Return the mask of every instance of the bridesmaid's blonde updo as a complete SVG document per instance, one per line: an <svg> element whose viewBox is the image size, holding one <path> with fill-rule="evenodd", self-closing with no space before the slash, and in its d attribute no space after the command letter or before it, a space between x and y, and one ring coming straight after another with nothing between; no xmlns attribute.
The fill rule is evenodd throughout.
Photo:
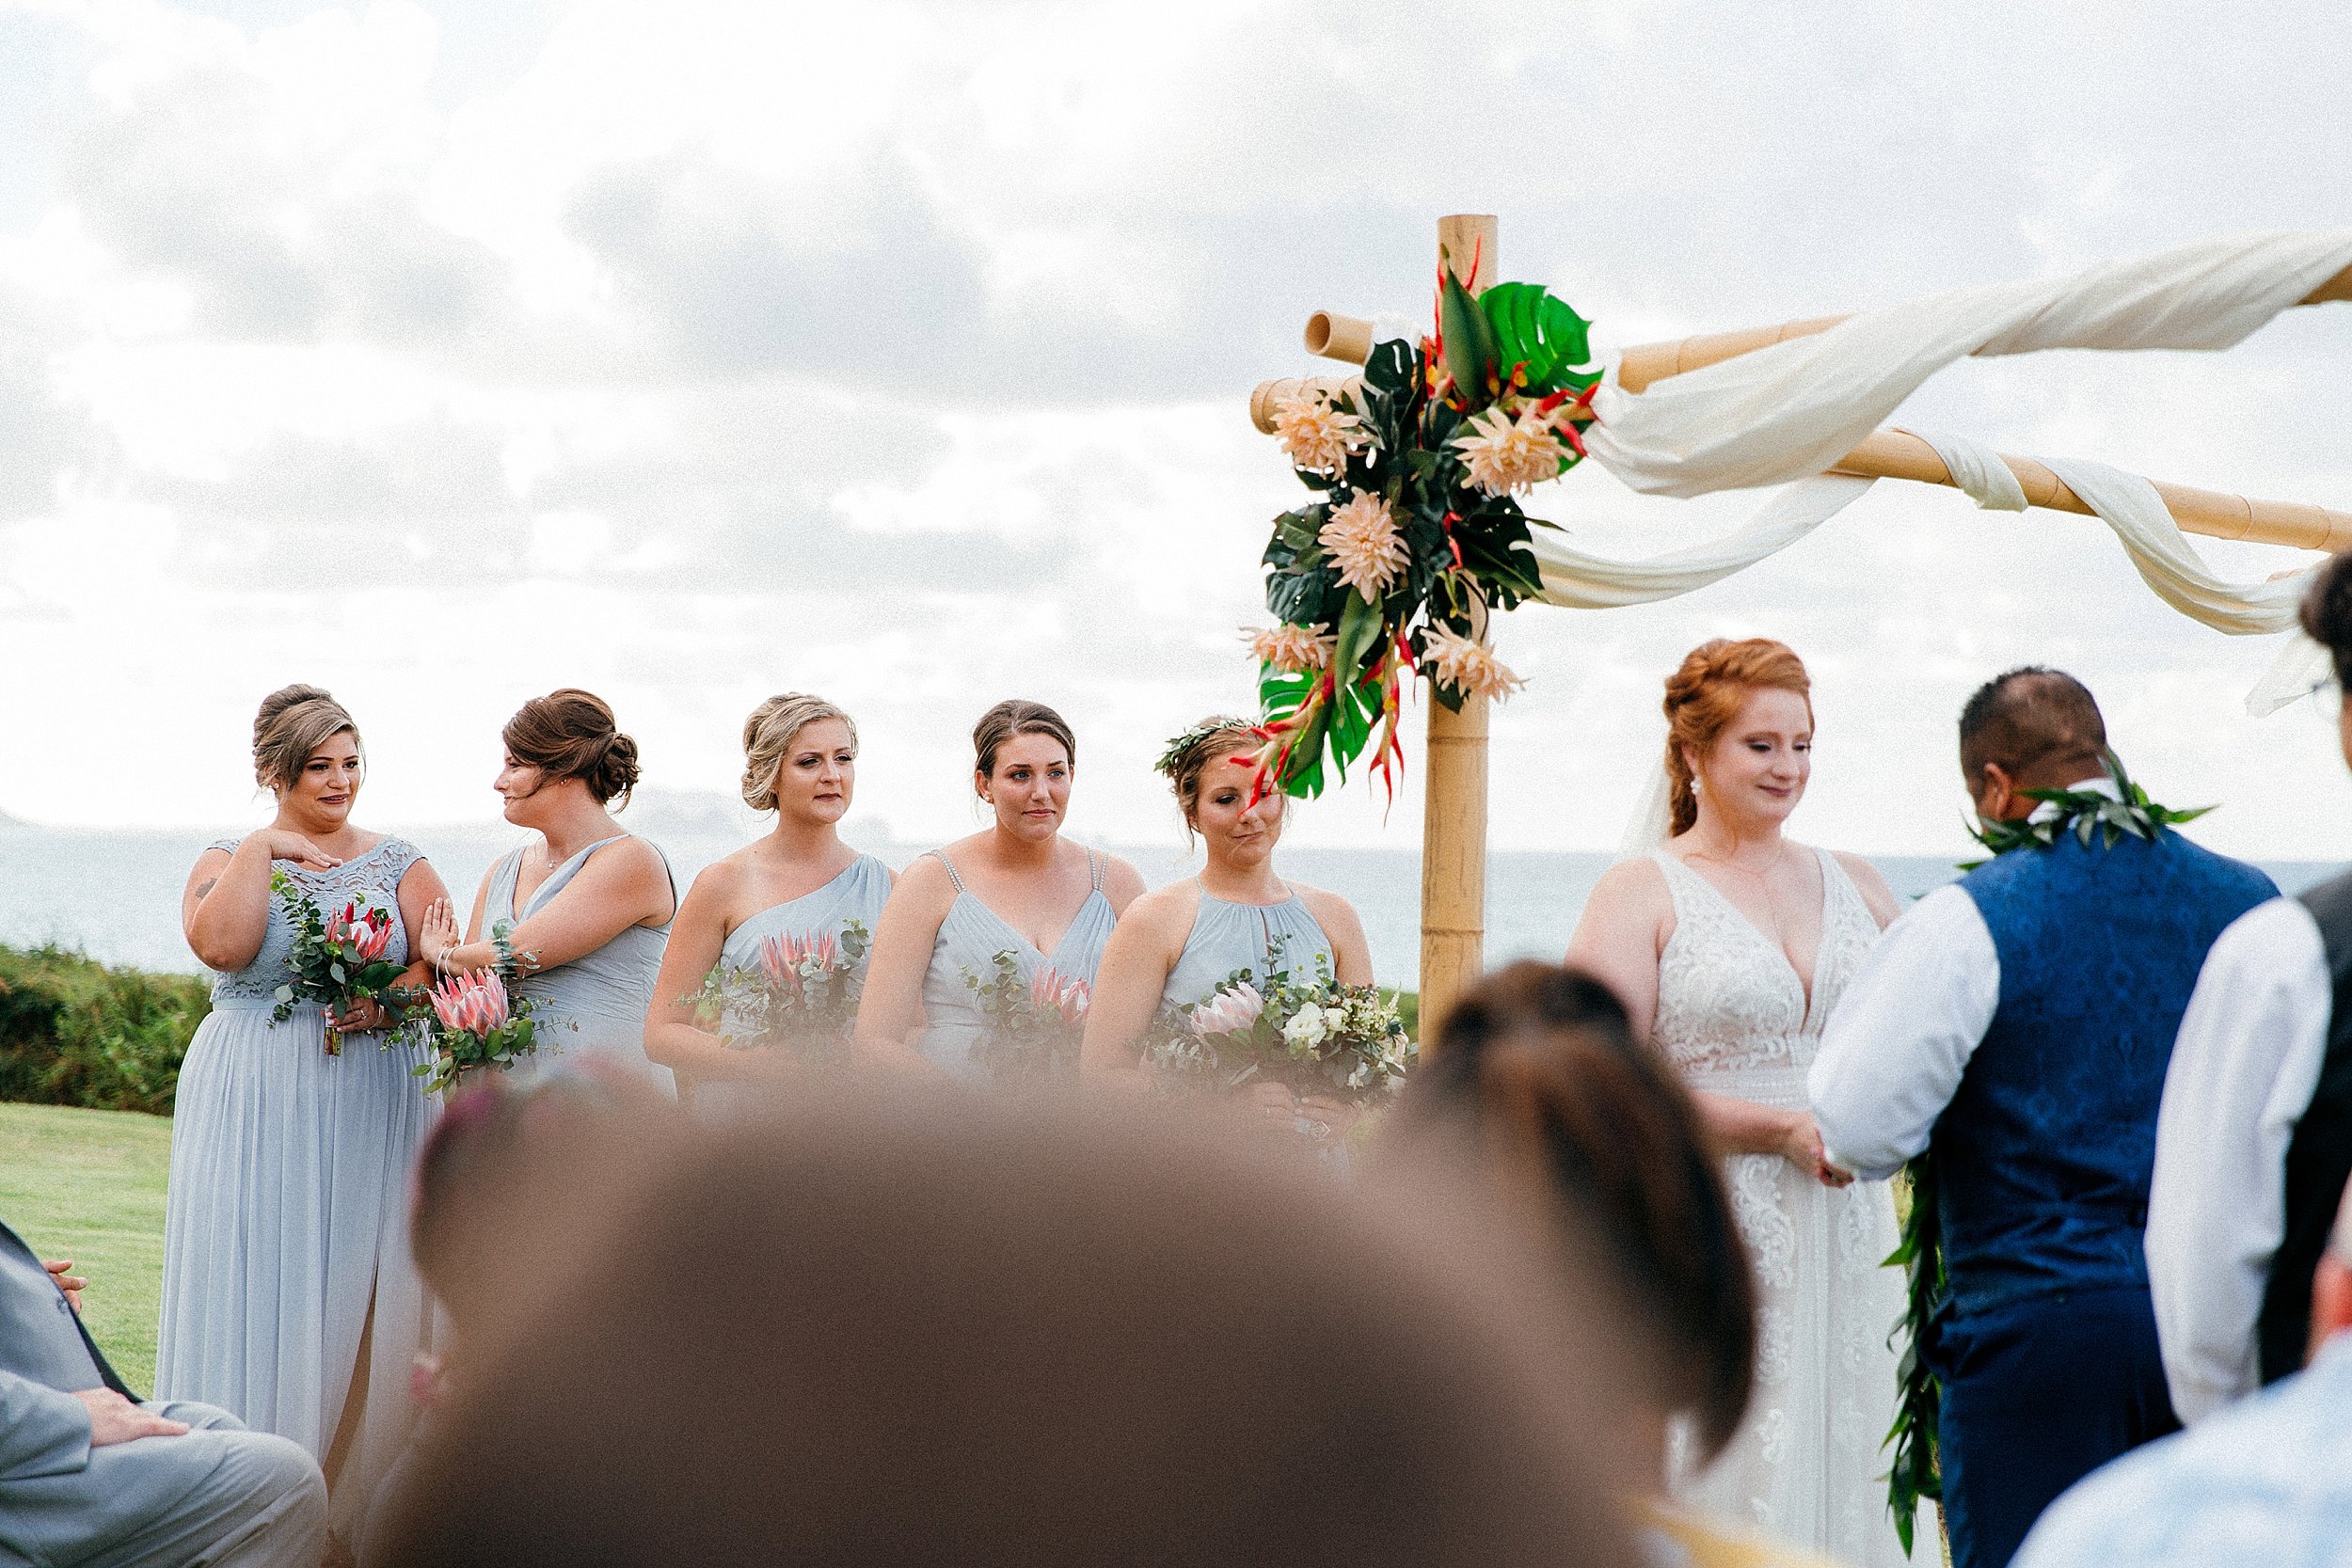
<svg viewBox="0 0 2352 1568"><path fill-rule="evenodd" d="M973 734L977 773L983 778L992 777L999 749L1013 738L1025 735L1043 735L1062 744L1071 766L1074 770L1075 757L1074 735L1066 721L1050 706L1034 701L1009 699L990 708L976 724Z"/></svg>
<svg viewBox="0 0 2352 1568"><path fill-rule="evenodd" d="M1249 720L1225 715L1206 717L1170 742L1154 768L1170 781L1189 832L1196 826L1200 785L1210 765L1221 758L1254 752L1264 743L1264 732Z"/></svg>
<svg viewBox="0 0 2352 1568"><path fill-rule="evenodd" d="M362 745L357 726L349 712L324 689L296 683L272 693L262 701L254 722L252 748L257 784L277 792L290 787L317 749L338 733L351 733L355 746Z"/></svg>
<svg viewBox="0 0 2352 1568"><path fill-rule="evenodd" d="M799 733L810 723L825 720L837 720L848 728L853 751L859 742L855 723L842 708L821 698L804 693L783 693L765 700L747 719L741 738L747 762L740 782L741 798L755 812L777 809L775 780Z"/></svg>
<svg viewBox="0 0 2352 1568"><path fill-rule="evenodd" d="M517 762L539 768L547 781L579 777L599 805L617 801L624 807L641 774L636 742L617 730L613 712L603 700L580 689L563 689L525 703L501 732L506 750Z"/></svg>
<svg viewBox="0 0 2352 1568"><path fill-rule="evenodd" d="M1673 834L1678 836L1695 826L1698 801L1686 752L1705 756L1736 716L1751 693L1758 689L1784 689L1804 698L1810 716L1809 677L1799 657L1783 643L1768 639L1729 640L1714 639L1693 649L1666 683L1662 708L1669 724L1664 761L1670 784Z"/></svg>

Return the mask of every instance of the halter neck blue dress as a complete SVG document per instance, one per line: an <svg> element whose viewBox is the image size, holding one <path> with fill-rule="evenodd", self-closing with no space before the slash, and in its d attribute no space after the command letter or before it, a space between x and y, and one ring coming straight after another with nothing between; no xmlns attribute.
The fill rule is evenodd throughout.
<svg viewBox="0 0 2352 1568"><path fill-rule="evenodd" d="M289 981L294 928L285 900L272 895L262 946L243 971L215 975L211 1011L195 1033L178 1081L172 1132L156 1373L157 1398L209 1402L325 1457L344 1418L347 1399L365 1402L330 1502L330 1526L351 1545L371 1497L405 1448L414 1416L407 1378L415 1354L431 1347L427 1298L407 1247L407 1172L437 1110L412 1071L430 1056L423 1045L355 1033L333 1057L324 1052L325 1022L316 1006L298 1006L283 1022L273 1022L276 988ZM398 885L422 854L408 841L390 835L342 865L319 873L275 862L322 910L353 902L395 915L389 959L407 961L406 931L398 919ZM370 1348L366 1386L353 1387L364 1333ZM226 839L208 847L233 852L241 840Z"/></svg>
<svg viewBox="0 0 2352 1568"><path fill-rule="evenodd" d="M1236 971L1247 969L1261 989L1272 971L1286 969L1300 979L1313 974L1318 957L1335 974L1336 957L1332 943L1304 901L1294 893L1281 903L1264 906L1231 902L1211 896L1204 890L1200 895L1194 924L1176 964L1171 967L1163 991L1164 1004L1182 1006L1202 1003Z"/></svg>
<svg viewBox="0 0 2352 1568"><path fill-rule="evenodd" d="M943 851L931 851L946 870L958 894L939 928L922 992L928 1025L915 1046L919 1053L955 1076L977 1081L986 1075L971 1058L972 1046L989 1034L990 1025L964 976L967 972L985 980L993 976L997 954L1011 951L1022 979L1031 980L1039 969L1051 968L1064 977L1091 985L1117 916L1103 890L1105 857L1089 848L1091 890L1051 954L1045 954L964 887L957 868Z"/></svg>
<svg viewBox="0 0 2352 1568"><path fill-rule="evenodd" d="M675 1092L671 1071L651 1062L644 1051L644 1026L671 923L656 927L631 926L596 949L573 960L526 974L514 989L533 1003L538 1050L515 1070L523 1081L575 1067L589 1056L608 1061L646 1078L666 1092ZM485 938L501 921L517 926L543 909L575 879L596 851L631 835L618 834L587 846L555 868L518 911L514 899L524 847L502 857L492 871L485 911Z"/></svg>
<svg viewBox="0 0 2352 1568"><path fill-rule="evenodd" d="M892 887L891 872L882 861L862 853L848 867L821 887L753 914L725 938L720 961L727 968L756 969L762 944L773 937L803 938L839 934L851 921L862 925L870 939ZM696 1112L726 1115L750 1103L759 1092L753 1085L716 1079L694 1085L693 1098Z"/></svg>

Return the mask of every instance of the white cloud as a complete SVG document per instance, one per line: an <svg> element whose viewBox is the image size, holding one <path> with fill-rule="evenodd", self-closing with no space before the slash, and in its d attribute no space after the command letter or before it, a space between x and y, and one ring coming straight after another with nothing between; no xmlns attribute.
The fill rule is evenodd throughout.
<svg viewBox="0 0 2352 1568"><path fill-rule="evenodd" d="M40 8L49 46L0 66L39 169L9 185L0 257L0 657L20 673L1 700L0 806L55 821L215 821L246 809L243 732L260 694L294 677L331 684L369 723L388 817L475 815L497 723L523 695L563 683L606 690L670 787L731 788L740 712L779 686L818 686L859 712L868 746L860 809L917 836L961 829L964 728L985 704L1016 689L1066 705L1086 741L1081 822L1108 837L1165 837L1168 812L1145 766L1166 732L1250 697L1233 627L1256 617L1263 526L1296 488L1240 411L1254 380L1307 371L1295 331L1311 308L1423 309L1438 213L1501 211L1505 271L1549 281L1596 318L1606 345L1854 308L2247 227L2340 223L2352 128L2328 111L2352 20L2316 6L2208 20L2189 6L1727 8L1666 0L1614 5L627 4L107 4ZM2094 522L1978 515L1953 495L1882 492L1786 556L1686 601L1599 615L1523 610L1502 632L1532 687L1497 718L1495 841L1609 847L1650 766L1658 682L1688 645L1722 631L1785 636L1814 664L1825 733L1804 832L1864 848L1941 850L1958 839L1949 723L1970 687L2011 662L2066 662L2105 695L2126 754L2165 799L2224 801L2208 841L2269 855L2352 853L2352 792L2326 725L2239 711L2269 647L2218 638L2157 606ZM2185 482L2345 504L2344 312L2311 311L2226 356L2058 356L1959 367L1906 413L2018 450L2079 453ZM1731 524L1753 500L1646 501L1584 471L1538 502L1593 548L1643 554ZM1360 785L1301 815L1297 832L1325 842L1410 839L1420 817L1410 784L1389 822ZM174 762L167 774L116 766L127 718ZM2216 564L2250 577L2288 564L2275 550L2211 546Z"/></svg>

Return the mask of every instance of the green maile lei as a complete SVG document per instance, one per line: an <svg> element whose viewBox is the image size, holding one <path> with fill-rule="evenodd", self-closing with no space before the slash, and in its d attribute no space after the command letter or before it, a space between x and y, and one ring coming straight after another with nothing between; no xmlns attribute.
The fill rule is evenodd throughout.
<svg viewBox="0 0 2352 1568"><path fill-rule="evenodd" d="M1898 1366L1898 1412L1885 1444L1894 1451L1887 1476L1889 1505L1906 1556L1912 1551L1915 1518L1921 1500L1942 1501L1939 1442L1941 1386L1926 1366L1919 1348L1948 1285L1938 1224L1938 1176L1931 1148L1912 1159L1905 1168L1911 1201L1898 1247L1884 1264L1904 1269L1906 1279L1906 1315L1897 1328L1908 1335ZM2102 758L2116 795L2090 789L2038 789L2020 792L2044 808L2026 819L1979 823L1969 832L1994 858L2018 850L2051 848L2070 832L2082 847L2112 847L2127 837L2153 843L2165 829L2196 819L2214 808L2174 810L2155 803L2129 777L2113 751L2105 751ZM1989 863L1981 860L1963 863L1963 873Z"/></svg>

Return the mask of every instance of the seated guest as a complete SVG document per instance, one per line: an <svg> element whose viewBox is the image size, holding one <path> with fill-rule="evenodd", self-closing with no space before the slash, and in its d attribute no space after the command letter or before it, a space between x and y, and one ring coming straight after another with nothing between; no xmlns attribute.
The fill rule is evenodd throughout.
<svg viewBox="0 0 2352 1568"><path fill-rule="evenodd" d="M41 1261L11 1228L0 1223L0 1563L77 1568L139 1564L198 1564L219 1568L316 1568L327 1544L326 1487L318 1466L298 1444L272 1434L251 1432L228 1413L204 1404L139 1402L117 1376L79 1321L78 1280Z"/></svg>
<svg viewBox="0 0 2352 1568"><path fill-rule="evenodd" d="M2340 999L2352 967L2352 875L2256 906L2221 933L2203 963L2171 1057L2159 1120L2146 1240L2148 1267L2167 1379L2178 1415L2191 1424L2303 1366L2314 1267L2326 1243L2337 1196L2352 1174L2352 1007ZM2352 667L2352 557L2339 556L2323 570L2300 607L2304 629L2331 652L2340 689ZM2343 708L2345 758L2352 765L2352 701Z"/></svg>
<svg viewBox="0 0 2352 1568"><path fill-rule="evenodd" d="M1387 1143L1391 1151L1427 1158L1470 1157L1519 1190L1540 1192L1569 1247L1614 1287L1613 1313L1639 1337L1637 1403L1645 1406L1643 1515L1654 1561L1758 1568L1816 1560L1766 1542L1745 1538L1663 1501L1669 1468L1692 1470L1716 1456L1738 1429L1749 1403L1757 1351L1756 1290L1716 1157L1707 1142L1699 1109L1662 1054L1633 1036L1623 1003L1600 981L1575 970L1522 961L1486 977L1458 1003L1440 1026L1429 1062L1404 1092ZM1669 1465L1669 1429L1682 1427L1672 1446L1685 1450Z"/></svg>
<svg viewBox="0 0 2352 1568"><path fill-rule="evenodd" d="M2315 1262L2308 1305L2311 1344L2308 1369L2169 1439L2148 1446L2091 1475L2054 1504L2015 1559L2018 1568L2267 1568L2282 1564L2329 1564L2352 1561L2352 1206L2340 1203L2322 1255Z"/></svg>
<svg viewBox="0 0 2352 1568"><path fill-rule="evenodd" d="M385 1528L391 1563L556 1565L1022 1563L1028 1568L1215 1563L1275 1568L1632 1563L1609 1511L1591 1404L1558 1355L1562 1313L1508 1252L1479 1246L1460 1212L1374 1212L1271 1154L1252 1156L1180 1119L1064 1102L1004 1107L898 1081L887 1101L819 1102L815 1095L669 1144L573 1195L600 1217L572 1258L514 1282L513 1299L449 1402Z"/></svg>

